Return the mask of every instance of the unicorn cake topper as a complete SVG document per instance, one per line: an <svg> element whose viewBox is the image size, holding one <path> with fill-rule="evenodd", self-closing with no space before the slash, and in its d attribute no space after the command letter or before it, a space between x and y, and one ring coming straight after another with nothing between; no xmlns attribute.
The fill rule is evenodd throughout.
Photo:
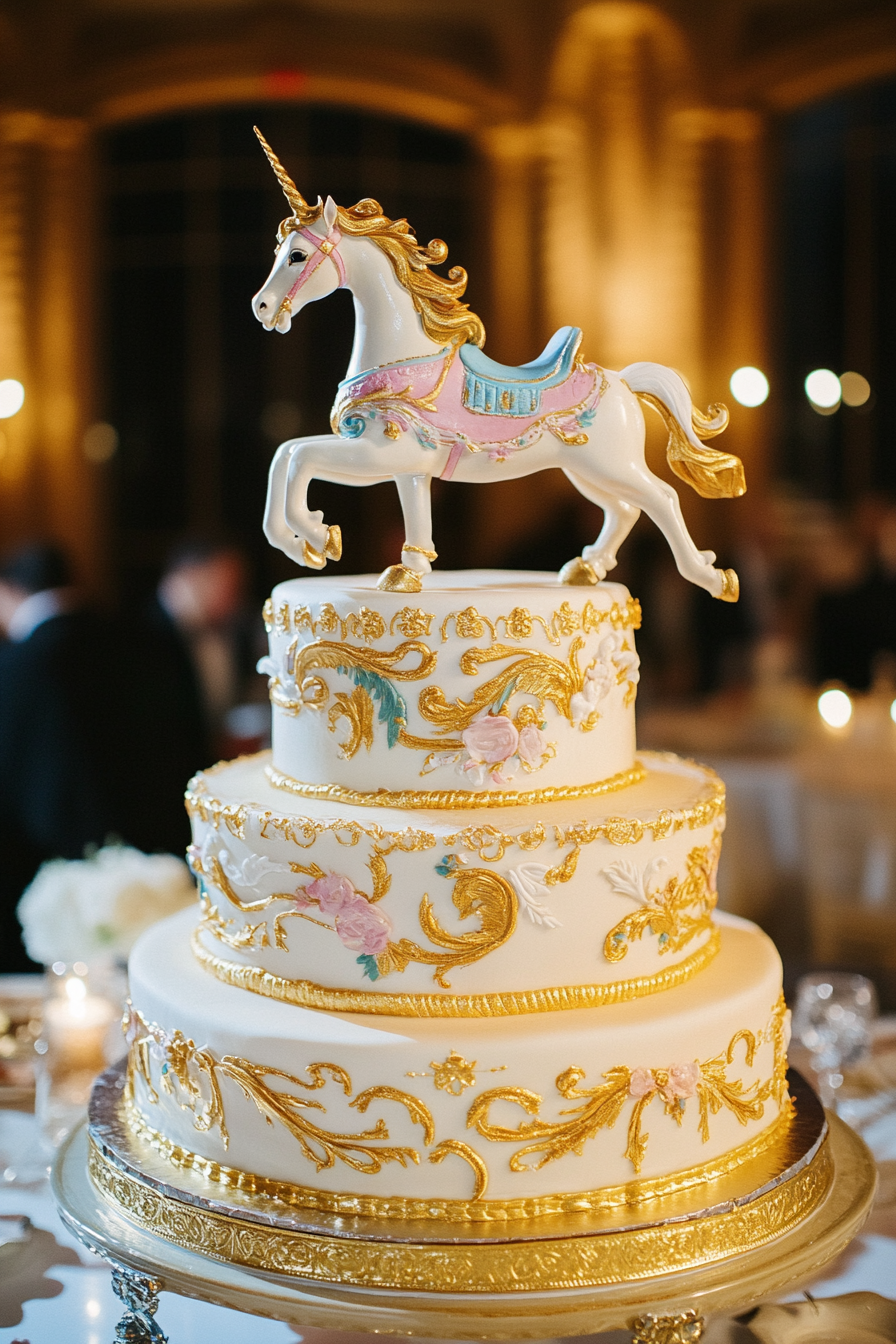
<svg viewBox="0 0 896 1344"><path fill-rule="evenodd" d="M267 330L287 332L298 309L343 287L353 293L356 322L351 359L331 412L332 434L290 439L280 445L271 464L264 527L269 541L298 563L316 570L341 557L341 532L307 507L307 491L313 478L363 486L394 479L406 527L401 559L379 578L380 589L417 593L437 557L432 538L430 485L433 478L486 483L560 467L583 495L604 510L603 526L595 542L563 567L559 578L570 584L596 584L617 564L617 551L644 510L664 534L681 575L719 599L736 602L740 585L734 570L714 568L715 554L697 549L686 528L676 491L651 473L645 462L643 403L659 412L668 430L667 456L673 471L705 497L732 497L746 490L741 460L703 444L727 426L728 410L717 404L705 416L693 405L685 383L675 371L657 363L637 362L616 373L581 360L579 329L561 327L538 358L521 367L502 366L484 354L484 325L462 300L468 276L457 266L444 278L429 268L446 260L447 247L440 239L421 247L406 220L390 220L372 198L345 210L331 199L309 206L260 132L254 128L293 213L280 224L273 270L252 301L253 313Z"/></svg>

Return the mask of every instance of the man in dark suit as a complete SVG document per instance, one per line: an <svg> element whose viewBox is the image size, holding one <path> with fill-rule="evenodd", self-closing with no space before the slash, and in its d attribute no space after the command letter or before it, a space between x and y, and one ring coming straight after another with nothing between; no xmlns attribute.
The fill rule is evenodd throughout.
<svg viewBox="0 0 896 1344"><path fill-rule="evenodd" d="M0 561L0 629L7 639L0 644L0 953L0 972L32 969L21 944L15 908L22 891L45 858L81 858L86 844L101 844L116 827L115 771L110 768L109 687L113 649L108 626L85 605L72 583L69 564L61 549L47 543L24 547Z"/></svg>

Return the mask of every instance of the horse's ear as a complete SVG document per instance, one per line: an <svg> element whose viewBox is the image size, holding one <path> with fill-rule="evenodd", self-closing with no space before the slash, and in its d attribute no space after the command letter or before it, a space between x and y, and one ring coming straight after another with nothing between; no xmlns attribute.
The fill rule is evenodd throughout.
<svg viewBox="0 0 896 1344"><path fill-rule="evenodd" d="M323 217L328 229L332 230L336 222L338 208L332 196L328 196L324 205L323 213Z"/></svg>

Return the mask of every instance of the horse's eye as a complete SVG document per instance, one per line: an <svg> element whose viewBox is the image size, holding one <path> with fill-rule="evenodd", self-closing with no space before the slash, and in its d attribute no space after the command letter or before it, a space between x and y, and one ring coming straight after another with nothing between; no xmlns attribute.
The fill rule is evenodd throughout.
<svg viewBox="0 0 896 1344"><path fill-rule="evenodd" d="M289 255L289 263L290 265L302 263L307 259L307 254L306 254L299 250L293 250Z"/></svg>

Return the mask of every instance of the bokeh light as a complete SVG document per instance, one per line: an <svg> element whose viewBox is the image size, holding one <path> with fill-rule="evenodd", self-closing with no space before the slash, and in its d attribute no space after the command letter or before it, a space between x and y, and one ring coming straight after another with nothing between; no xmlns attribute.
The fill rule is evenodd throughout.
<svg viewBox="0 0 896 1344"><path fill-rule="evenodd" d="M807 375L804 383L805 393L812 404L825 410L835 408L840 402L842 393L840 381L836 374L828 369L821 368L814 370Z"/></svg>
<svg viewBox="0 0 896 1344"><path fill-rule="evenodd" d="M86 429L82 442L83 452L88 461L99 464L109 461L114 455L118 448L119 438L117 431L111 424L104 422L95 422Z"/></svg>
<svg viewBox="0 0 896 1344"><path fill-rule="evenodd" d="M765 374L755 366L743 366L735 371L731 376L729 384L732 395L742 405L748 407L756 407L764 403L769 394L769 383Z"/></svg>
<svg viewBox="0 0 896 1344"><path fill-rule="evenodd" d="M820 717L829 727L838 729L846 726L852 717L853 709L852 699L843 689L832 688L822 692L818 698L817 706Z"/></svg>
<svg viewBox="0 0 896 1344"><path fill-rule="evenodd" d="M843 402L849 407L860 407L868 401L871 395L871 386L868 380L862 375L853 371L848 371L841 374L840 381Z"/></svg>
<svg viewBox="0 0 896 1344"><path fill-rule="evenodd" d="M896 699L890 704L890 716L892 720L896 723Z"/></svg>
<svg viewBox="0 0 896 1344"><path fill-rule="evenodd" d="M14 379L0 380L0 419L10 418L20 410L23 404L25 396L25 391L22 383Z"/></svg>

